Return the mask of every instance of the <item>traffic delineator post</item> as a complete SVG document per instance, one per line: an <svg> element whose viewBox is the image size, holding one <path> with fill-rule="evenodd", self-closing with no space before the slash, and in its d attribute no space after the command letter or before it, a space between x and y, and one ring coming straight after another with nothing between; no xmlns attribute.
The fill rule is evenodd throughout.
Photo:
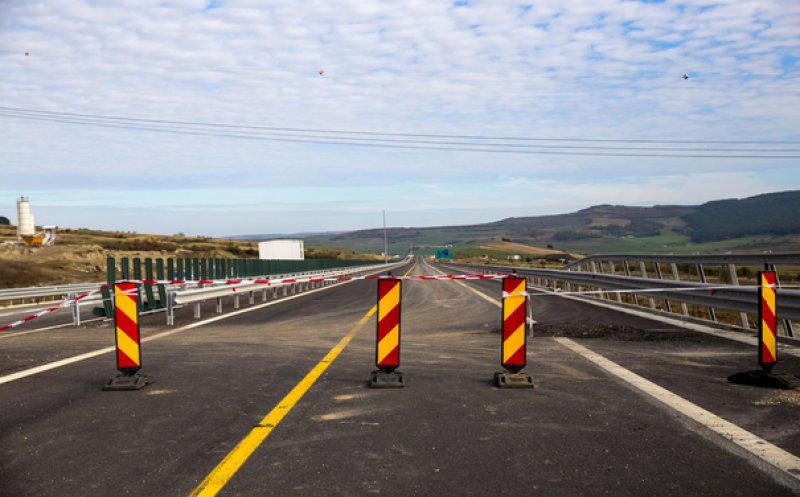
<svg viewBox="0 0 800 497"><path fill-rule="evenodd" d="M140 289L136 283L124 281L114 283L114 302L116 357L117 368L121 374L110 379L104 386L103 390L139 390L151 382L148 376L138 374L142 364L140 338L139 311Z"/></svg>
<svg viewBox="0 0 800 497"><path fill-rule="evenodd" d="M377 302L376 353L375 364L379 368L371 373L369 383L371 387L404 387L403 373L396 371L400 364L400 321L402 286L402 280L391 278L391 272L388 278L377 279L377 286L378 291Z"/></svg>
<svg viewBox="0 0 800 497"><path fill-rule="evenodd" d="M737 373L728 377L729 382L776 388L787 389L800 389L800 379L797 375L783 373L779 374L771 372L777 361L777 275L775 271L759 271L758 279L758 363L762 369L747 372Z"/></svg>
<svg viewBox="0 0 800 497"><path fill-rule="evenodd" d="M502 307L501 360L501 364L505 371L495 373L494 379L497 387L518 387L529 388L534 386L532 379L528 374L522 371L526 365L527 346L526 341L527 307L528 297L526 287L526 279L513 276L502 280L502 288L503 292Z"/></svg>
<svg viewBox="0 0 800 497"><path fill-rule="evenodd" d="M777 360L777 330L776 307L776 273L773 271L763 271L758 273L759 284L758 289L758 298L759 302L758 317L758 337L759 345L758 362L764 371L770 373Z"/></svg>

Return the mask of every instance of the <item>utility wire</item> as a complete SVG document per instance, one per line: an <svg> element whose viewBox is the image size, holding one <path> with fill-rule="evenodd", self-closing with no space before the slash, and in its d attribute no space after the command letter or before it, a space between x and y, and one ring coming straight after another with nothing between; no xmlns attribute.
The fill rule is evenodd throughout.
<svg viewBox="0 0 800 497"><path fill-rule="evenodd" d="M645 147L589 145L585 143L643 143L684 145L699 144L734 144L757 143L781 144L800 143L792 141L690 141L668 140L607 140L559 138L555 139L487 136L419 134L389 133L252 126L245 126L217 123L160 120L34 110L0 106L0 117L5 117L122 129L162 132L166 133L329 145L341 145L453 151L560 155L630 157L789 159L800 159L800 155L784 155L800 152L797 148L743 148ZM531 141L535 143L490 143L499 140ZM700 154L689 154L685 152L715 152ZM584 143L583 145L565 144L568 142ZM463 141L442 141L442 139L455 139ZM554 144L541 143L546 141L558 142ZM752 154L783 154L779 155L756 155ZM404 137L402 138L376 138L380 137Z"/></svg>

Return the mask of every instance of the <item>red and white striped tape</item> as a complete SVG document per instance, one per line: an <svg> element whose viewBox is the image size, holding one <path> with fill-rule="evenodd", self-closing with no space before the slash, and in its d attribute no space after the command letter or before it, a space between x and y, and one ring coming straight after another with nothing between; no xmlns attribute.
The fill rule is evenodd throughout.
<svg viewBox="0 0 800 497"><path fill-rule="evenodd" d="M44 309L34 314L5 326L0 327L0 332L6 331L38 318L42 316L53 312L63 308L67 307L73 303L84 299L91 295L99 292L108 285L105 286L93 291L82 294L74 298L65 300L56 306Z"/></svg>
<svg viewBox="0 0 800 497"><path fill-rule="evenodd" d="M193 283L200 285L242 285L246 284L269 285L277 285L312 282L311 283L330 281L336 282L345 281L385 279L408 280L478 280L501 279L511 276L510 274L449 274L441 275L393 276L379 275L357 276L317 277L273 279L224 279L190 280L179 279L167 280L144 279L140 280L125 280L125 281L147 285L167 284L176 285Z"/></svg>
<svg viewBox="0 0 800 497"><path fill-rule="evenodd" d="M459 275L413 276L406 276L402 277L378 275L357 276L319 277L272 279L247 279L191 280L180 279L166 280L124 280L124 281L146 285L168 284L179 285L192 283L200 285L245 285L249 284L264 285L280 285L302 283L313 283L329 281L338 282L360 280L388 279L423 280L476 280L501 279L511 275L496 275L465 274ZM56 306L45 309L27 317L0 328L0 332L6 331L63 308L67 307L73 303L84 299L91 295L99 292L112 285L104 285L98 289L71 299L66 299Z"/></svg>

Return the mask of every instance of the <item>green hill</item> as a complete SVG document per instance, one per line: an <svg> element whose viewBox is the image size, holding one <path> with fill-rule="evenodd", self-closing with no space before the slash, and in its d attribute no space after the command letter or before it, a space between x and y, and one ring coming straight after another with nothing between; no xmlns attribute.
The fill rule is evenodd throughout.
<svg viewBox="0 0 800 497"><path fill-rule="evenodd" d="M590 253L630 252L677 253L724 251L800 250L800 232L800 190L760 195L748 198L713 201L697 206L662 205L650 207L634 207L615 205L598 205L569 214L509 218L494 222L473 225L403 228L388 228L387 235L390 253L405 253L413 246L424 250L439 245L452 245L457 249L484 246L493 242L502 241L540 247L551 247L571 252ZM337 247L349 250L383 252L383 229L370 229L342 233L320 234L304 238L308 244L324 247Z"/></svg>

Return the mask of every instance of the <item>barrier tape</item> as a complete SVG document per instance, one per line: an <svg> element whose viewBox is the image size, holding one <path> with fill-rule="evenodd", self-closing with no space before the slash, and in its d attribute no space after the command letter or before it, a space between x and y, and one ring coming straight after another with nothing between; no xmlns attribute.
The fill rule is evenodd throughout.
<svg viewBox="0 0 800 497"><path fill-rule="evenodd" d="M240 279L194 280L179 279L165 280L119 280L146 285L168 284L177 285L193 283L200 285L241 285L254 284L271 286L298 283L313 283L329 281L340 282L346 281L383 279L432 281L437 280L486 280L503 279L515 276L511 274L447 274L443 275L392 276L381 275L295 278L273 279ZM624 290L556 291L552 294L574 296L612 293L617 294L635 294L682 291L710 291L712 295L717 290L730 289L730 285L725 286L705 287L660 288ZM65 300L56 306L41 310L37 313L0 328L0 332L6 331L38 318L42 316L67 307L73 303L82 300L113 285L104 285L94 291L88 292L74 298ZM781 289L792 288L789 286L780 286ZM547 295L536 292L537 296ZM746 288L746 286L740 286L735 288ZM777 284L770 287L777 288ZM528 295L535 294L528 291Z"/></svg>
<svg viewBox="0 0 800 497"><path fill-rule="evenodd" d="M105 285L97 289L80 295L74 298L65 300L56 306L44 309L35 314L14 322L6 326L0 327L0 332L6 331L38 318L44 315L51 313L68 306L75 302L82 300L96 293L100 292L111 285Z"/></svg>
<svg viewBox="0 0 800 497"><path fill-rule="evenodd" d="M495 275L483 274L448 274L444 275L391 276L381 275L351 276L294 278L276 279L228 279L206 280L187 280L183 279L163 280L146 279L140 280L124 280L131 282L147 285L166 284L177 285L193 283L200 285L220 285L225 284L229 285L250 284L277 285L297 283L335 281L345 281L387 279L397 280L480 280L502 279L512 276L508 274L499 274Z"/></svg>

